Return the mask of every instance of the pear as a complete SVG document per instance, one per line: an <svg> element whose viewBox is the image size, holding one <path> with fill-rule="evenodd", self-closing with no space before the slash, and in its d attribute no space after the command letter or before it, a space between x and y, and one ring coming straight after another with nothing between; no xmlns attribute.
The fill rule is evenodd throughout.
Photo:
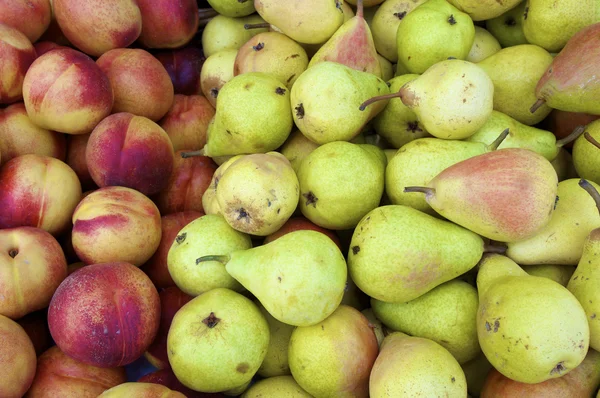
<svg viewBox="0 0 600 398"><path fill-rule="evenodd" d="M377 54L377 56L379 63L381 71L381 76L382 80L387 81L388 81L394 77L394 72L392 63L381 55Z"/></svg>
<svg viewBox="0 0 600 398"><path fill-rule="evenodd" d="M437 138L423 138L412 141L399 149L388 163L385 176L386 180L386 192L392 204L409 206L432 215L437 214L427 202L425 197L419 193L404 192L405 186L426 185L437 175L450 166L464 160L496 149L506 137L510 131L504 130L491 145L486 145L480 142L473 142L454 140L445 140Z"/></svg>
<svg viewBox="0 0 600 398"><path fill-rule="evenodd" d="M371 374L369 391L371 398L430 397L467 397L467 386L465 376L459 364L447 350L437 343L426 338L412 337L400 332L395 332L387 335L382 344L380 353L375 363Z"/></svg>
<svg viewBox="0 0 600 398"><path fill-rule="evenodd" d="M308 67L308 57L305 50L297 43L283 34L276 32L266 32L257 34L245 43L238 51L234 65L234 76L249 72L264 72L272 75L285 84L289 90L297 78Z"/></svg>
<svg viewBox="0 0 600 398"><path fill-rule="evenodd" d="M528 43L523 30L523 17L527 2L526 0L520 0L519 4L515 7L494 18L488 19L485 23L485 28L496 37L503 48Z"/></svg>
<svg viewBox="0 0 600 398"><path fill-rule="evenodd" d="M554 281L566 287L570 279L575 270L575 267L562 265L544 264L538 265L523 265L522 268L530 275L544 277Z"/></svg>
<svg viewBox="0 0 600 398"><path fill-rule="evenodd" d="M600 120L591 122L585 129L587 131L575 141L572 151L572 158L573 164L578 175L585 179L591 180L596 183L600 183Z"/></svg>
<svg viewBox="0 0 600 398"><path fill-rule="evenodd" d="M474 41L475 33L473 21L466 13L462 12L445 0L427 0L405 16L402 22L398 26L396 37L398 56L398 63L403 65L411 73L422 74L433 65L451 57L463 60L467 57Z"/></svg>
<svg viewBox="0 0 600 398"><path fill-rule="evenodd" d="M376 51L394 64L398 61L398 52L396 38L398 26L407 14L427 0L385 0L378 8L373 17L371 28Z"/></svg>
<svg viewBox="0 0 600 398"><path fill-rule="evenodd" d="M375 315L372 308L366 308L360 312L369 320L370 326L373 330L377 339L378 345L380 346L386 334L384 331L384 327L382 323Z"/></svg>
<svg viewBox="0 0 600 398"><path fill-rule="evenodd" d="M177 311L171 324L167 339L167 349L169 363L176 377L183 385L196 391L209 392L219 392L239 387L252 379L266 354L270 336L267 321L253 302L240 294L226 288L217 288L192 299Z"/></svg>
<svg viewBox="0 0 600 398"><path fill-rule="evenodd" d="M237 387L227 390L226 390L221 393L226 396L232 396L234 397L239 396L244 393L253 382L253 380L250 380Z"/></svg>
<svg viewBox="0 0 600 398"><path fill-rule="evenodd" d="M453 59L440 62L435 64L419 77L404 84L397 93L372 98L361 105L359 109L364 109L371 104L379 101L399 97L406 106L413 110L429 134L439 138L450 139L464 139L473 134L483 126L492 113L493 107L494 86L492 81L482 68L471 62Z"/></svg>
<svg viewBox="0 0 600 398"><path fill-rule="evenodd" d="M218 184L226 170L231 164L244 155L236 155L223 162L215 171L212 177L209 185L205 191L202 197L202 203L203 209L206 214L223 214L221 209L216 195Z"/></svg>
<svg viewBox="0 0 600 398"><path fill-rule="evenodd" d="M341 302L347 276L347 269L344 257L335 243L323 233L311 230L298 230L286 234L271 242L251 249L235 251L226 256L210 255L197 259L198 263L215 260L224 263L228 273L237 280L254 295L274 318L286 324L297 326L309 326L320 322L331 314Z"/></svg>
<svg viewBox="0 0 600 398"><path fill-rule="evenodd" d="M367 318L360 312L354 308L341 304L328 318L315 325L297 327L292 333L289 345L289 363L292 375L301 387L315 397L362 397L367 398L369 394L369 375L379 352L377 340Z"/></svg>
<svg viewBox="0 0 600 398"><path fill-rule="evenodd" d="M373 119L372 123L377 134L383 137L395 148L399 148L413 140L429 136L424 127L419 121L415 112L402 103L401 99L397 98L393 98L388 103L384 109ZM397 92L404 84L417 78L420 75L412 74L403 75L395 77L388 81L389 87L391 92Z"/></svg>
<svg viewBox="0 0 600 398"><path fill-rule="evenodd" d="M369 297L357 287L353 280L348 276L345 287L344 291L344 295L342 299L341 304L347 305L357 309L361 311L369 306Z"/></svg>
<svg viewBox="0 0 600 398"><path fill-rule="evenodd" d="M243 25L250 24L260 24L266 22L258 15L255 14L238 18L229 17L224 15L218 15L212 18L204 27L202 31L202 49L206 58L218 52L229 49L237 50L253 36L259 33L265 32L269 29L264 28L260 28L249 30L245 29Z"/></svg>
<svg viewBox="0 0 600 398"><path fill-rule="evenodd" d="M207 0L211 7L220 14L229 17L242 17L247 16L255 12L253 1L249 0Z"/></svg>
<svg viewBox="0 0 600 398"><path fill-rule="evenodd" d="M512 9L518 5L521 0L496 1L497 0L448 0L449 2L460 10L466 13L475 21L482 21L495 18Z"/></svg>
<svg viewBox="0 0 600 398"><path fill-rule="evenodd" d="M322 43L329 39L342 24L344 20L344 13L341 6L342 0L330 0L326 1L318 0L296 0L284 2L277 0L254 0L254 5L258 14L267 22L278 27L282 32L294 40L300 43L315 44Z"/></svg>
<svg viewBox="0 0 600 398"><path fill-rule="evenodd" d="M501 50L501 46L497 39L492 34L482 27L475 26L475 36L473 44L466 58L467 61L475 63L479 62L485 59Z"/></svg>
<svg viewBox="0 0 600 398"><path fill-rule="evenodd" d="M295 327L281 322L276 319L258 302L257 305L269 325L270 335L270 339L268 349L264 359L257 372L257 374L265 378L286 375L291 375L288 360L288 348L291 335Z"/></svg>
<svg viewBox="0 0 600 398"><path fill-rule="evenodd" d="M371 152L359 145L342 141L338 141L322 145L311 152L302 162L298 170L298 179L300 183L300 199L299 206L304 216L314 223L325 228L337 230L348 229L354 227L364 215L378 206L384 189L384 176L385 166L382 160Z"/></svg>
<svg viewBox="0 0 600 398"><path fill-rule="evenodd" d="M314 398L300 387L293 377L288 375L289 376L279 376L262 379L254 383L242 396L242 398L261 398L270 397L293 398Z"/></svg>
<svg viewBox="0 0 600 398"><path fill-rule="evenodd" d="M207 134L207 143L199 154L212 157L217 156L256 153L263 153L274 150L283 144L291 132L293 122L291 113L289 92L282 82L270 75L262 72L248 72L234 77L220 89L215 115L208 125Z"/></svg>
<svg viewBox="0 0 600 398"><path fill-rule="evenodd" d="M306 156L319 146L319 145L305 137L300 131L296 129L289 136L280 149L280 153L284 155L287 158L295 172L297 173L301 163Z"/></svg>
<svg viewBox="0 0 600 398"><path fill-rule="evenodd" d="M474 397L485 397L481 392L488 374L493 368L483 353L481 352L477 357L470 361L461 365L466 377L468 393Z"/></svg>
<svg viewBox="0 0 600 398"><path fill-rule="evenodd" d="M348 254L348 269L353 280L360 289L376 300L393 303L404 303L419 297L441 284L455 278L473 268L481 257L484 250L484 243L480 236L455 224L438 219L407 206L395 205L379 206L371 211L359 222L353 233Z"/></svg>
<svg viewBox="0 0 600 398"><path fill-rule="evenodd" d="M528 109L536 100L535 86L553 60L552 56L545 50L538 46L530 44L524 44L503 49L477 64L489 75L494 85L494 109L510 116L522 123L529 125L535 125L547 117L552 109L546 105L541 106L533 113Z"/></svg>
<svg viewBox="0 0 600 398"><path fill-rule="evenodd" d="M584 359L589 347L589 330L585 312L575 297L563 286L547 278L530 276L515 263L506 257L496 254L485 255L481 262L477 282L479 294L479 309L477 315L477 330L482 350L494 368L507 377L523 383L539 383L549 379L561 377L577 367Z"/></svg>
<svg viewBox="0 0 600 398"><path fill-rule="evenodd" d="M547 159L532 151L518 148L508 148L482 154L465 160L449 167L436 176L426 187L406 187L404 192L424 192L429 205L442 216L489 239L504 242L514 242L532 237L549 223L556 200L558 179L555 170Z"/></svg>
<svg viewBox="0 0 600 398"><path fill-rule="evenodd" d="M343 24L316 53L312 57L308 66L311 67L321 62L328 61L340 63L357 70L371 73L380 78L382 77L381 69L370 28L367 24L364 18L362 0L358 0L357 14L351 19Z"/></svg>
<svg viewBox="0 0 600 398"><path fill-rule="evenodd" d="M578 176L573 163L572 155L569 151L561 147L557 155L551 162L557 173L559 181L563 181L567 179L574 178Z"/></svg>
<svg viewBox="0 0 600 398"><path fill-rule="evenodd" d="M578 178L561 181L558 185L556 205L549 223L531 238L507 244L506 255L519 264L524 265L550 264L571 265L577 265L582 255L585 239L593 229L600 227L600 219L594 201L578 184ZM590 182L597 190L600 186Z"/></svg>
<svg viewBox="0 0 600 398"><path fill-rule="evenodd" d="M587 26L600 21L600 4L594 0L585 0L581 1L573 0L561 0L559 3L552 0L527 0L527 5L525 9L523 20L523 31L529 43L535 44L540 46L551 52L558 52L562 49L572 36Z"/></svg>
<svg viewBox="0 0 600 398"><path fill-rule="evenodd" d="M477 290L471 285L459 280L453 280L442 284L421 296L406 303L387 303L371 298L371 304L375 315L390 329L408 334L412 336L427 338L436 342L448 350L461 365L475 358L481 351L477 340L476 319L478 304Z"/></svg>
<svg viewBox="0 0 600 398"><path fill-rule="evenodd" d="M178 288L188 295L196 296L216 288L222 287L241 292L245 289L226 272L225 268L221 263L214 261L199 264L195 260L207 254L225 255L237 250L244 250L252 247L251 238L247 235L237 231L230 227L223 217L219 215L204 215L188 224L179 231L168 252L167 259L168 270Z"/></svg>
<svg viewBox="0 0 600 398"><path fill-rule="evenodd" d="M388 101L383 101L377 104L367 112L361 112L357 109L361 103L371 97L390 93L386 82L370 73L358 71L336 62L325 61L312 66L300 75L291 90L291 103L294 121L302 133L313 142L320 144L335 141L349 141L360 133L365 125L385 107Z"/></svg>
<svg viewBox="0 0 600 398"><path fill-rule="evenodd" d="M218 95L223 85L233 78L233 69L238 50L234 49L230 49L217 52L207 57L202 66L200 74L201 87L203 94L211 104L215 108Z"/></svg>

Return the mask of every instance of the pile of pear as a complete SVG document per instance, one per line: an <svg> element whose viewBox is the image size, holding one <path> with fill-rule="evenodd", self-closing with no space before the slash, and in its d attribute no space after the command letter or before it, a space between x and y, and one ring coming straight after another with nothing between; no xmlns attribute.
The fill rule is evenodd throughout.
<svg viewBox="0 0 600 398"><path fill-rule="evenodd" d="M169 364L179 381L192 390L248 397L499 397L498 376L522 396L595 397L600 382L600 270L600 120L600 17L600 2L565 0L349 0L257 0L253 1L208 0L218 14L204 27L202 39L206 59L201 70L202 91L217 110L207 129L207 144L181 156L210 156L219 166L201 200L206 214L180 229L168 253L168 269L177 287L194 298L176 313L168 335ZM289 231L274 239L294 217L303 217L315 228ZM578 120L587 117L584 124L571 123L568 134L556 131L557 120Z"/></svg>

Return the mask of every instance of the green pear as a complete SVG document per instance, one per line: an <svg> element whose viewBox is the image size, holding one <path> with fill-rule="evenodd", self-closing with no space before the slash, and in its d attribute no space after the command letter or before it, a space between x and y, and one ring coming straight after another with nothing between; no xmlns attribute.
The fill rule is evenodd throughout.
<svg viewBox="0 0 600 398"><path fill-rule="evenodd" d="M600 184L600 120L592 122L586 126L584 135L579 137L574 143L572 151L572 161L576 171L580 177L594 182Z"/></svg>
<svg viewBox="0 0 600 398"><path fill-rule="evenodd" d="M331 314L341 302L347 277L347 269L345 259L337 245L325 234L311 230L298 230L286 234L271 242L251 249L234 251L227 256L204 256L196 261L201 262L216 260L224 263L228 273L238 281L257 298L272 316L281 322L296 326L309 326L320 322Z"/></svg>
<svg viewBox="0 0 600 398"><path fill-rule="evenodd" d="M344 295L342 299L341 304L347 305L357 309L361 311L369 306L369 297L357 287L353 280L348 276L345 287L344 291Z"/></svg>
<svg viewBox="0 0 600 398"><path fill-rule="evenodd" d="M571 152L570 152L564 148L560 148L557 155L551 162L557 173L558 180L561 181L572 178L579 177L574 166Z"/></svg>
<svg viewBox="0 0 600 398"><path fill-rule="evenodd" d="M496 38L483 27L475 26L475 36L473 44L470 51L465 60L471 62L476 63L481 61L496 53L501 50L500 44Z"/></svg>
<svg viewBox="0 0 600 398"><path fill-rule="evenodd" d="M280 152L287 158L295 172L297 173L301 163L306 156L319 146L319 145L305 137L300 131L296 129L289 136L280 149Z"/></svg>
<svg viewBox="0 0 600 398"><path fill-rule="evenodd" d="M581 1L573 0L562 0L558 3L553 0L527 0L527 4L525 10L523 20L523 31L529 43L535 44L546 49L550 52L559 52L573 35L585 27L600 21L600 3L595 0L585 0Z"/></svg>
<svg viewBox="0 0 600 398"><path fill-rule="evenodd" d="M255 153L263 153L274 150L283 144L289 135L293 125L290 103L290 94L284 84L274 77L268 74L260 72L248 72L234 77L220 89L215 115L208 125L207 134L207 142L202 151L205 156L211 156L233 155Z"/></svg>
<svg viewBox="0 0 600 398"><path fill-rule="evenodd" d="M598 256L600 252L600 226L590 232L586 238L584 243L582 256L575 271L567 285L568 290L579 300L588 318L590 330L590 346L595 350L600 350L600 323L598 319L600 314L600 294L597 288L600 281L600 273L598 270L600 263ZM600 194L597 189L586 180L580 180L579 185L587 191L596 204L597 209L600 211Z"/></svg>
<svg viewBox="0 0 600 398"><path fill-rule="evenodd" d="M379 348L375 334L370 326L368 319L356 309L345 305L340 305L331 315L321 322L311 326L299 326L292 332L288 352L290 369L293 377L304 390L316 397L368 397L369 377L373 363L377 357Z"/></svg>
<svg viewBox="0 0 600 398"><path fill-rule="evenodd" d="M269 29L263 28L251 29L249 30L244 28L244 24L260 24L266 22L258 15L254 14L245 17L235 18L223 15L218 15L212 18L204 27L202 31L202 47L204 55L208 57L218 52L228 49L238 50L246 42L253 36L259 33L265 32Z"/></svg>
<svg viewBox="0 0 600 398"><path fill-rule="evenodd" d="M252 379L266 354L270 336L267 322L255 304L247 298L229 289L217 288L192 299L177 311L171 324L167 339L167 349L169 363L176 377L183 385L196 391L209 392L219 392L239 387Z"/></svg>
<svg viewBox="0 0 600 398"><path fill-rule="evenodd" d="M508 243L506 255L519 264L526 265L546 264L577 265L582 255L585 239L593 229L600 227L600 218L593 199L578 186L579 179L570 179L559 182L558 187L555 208L548 224L532 237L516 242ZM600 186L590 182L596 188L600 190Z"/></svg>
<svg viewBox="0 0 600 398"><path fill-rule="evenodd" d="M381 346L380 353L373 367L370 380L370 398L425 397L467 397L467 387L465 375L459 364L447 350L437 343L429 339L418 337L412 337L400 332L395 332L386 336Z"/></svg>
<svg viewBox="0 0 600 398"><path fill-rule="evenodd" d="M204 95L214 108L215 108L218 95L223 85L233 78L233 69L238 50L236 49L229 49L217 52L207 57L202 66L200 76L202 91Z"/></svg>
<svg viewBox="0 0 600 398"><path fill-rule="evenodd" d="M413 140L429 136L424 127L419 121L415 112L402 103L401 98L392 98L388 103L384 109L373 119L372 123L375 130L379 135L383 137L395 148L399 148ZM397 92L404 84L417 78L420 75L410 74L395 77L388 81L389 87L391 92Z"/></svg>
<svg viewBox="0 0 600 398"><path fill-rule="evenodd" d="M460 10L466 13L475 21L482 21L497 17L517 6L521 0L509 0L505 1L487 0L448 0L449 2Z"/></svg>
<svg viewBox="0 0 600 398"><path fill-rule="evenodd" d="M314 398L299 386L292 376L287 375L285 376L281 376L271 377L259 380L252 385L242 396L242 398L264 398L269 397L292 398Z"/></svg>
<svg viewBox="0 0 600 398"><path fill-rule="evenodd" d="M207 254L225 255L237 250L244 250L253 247L249 236L233 229L222 216L207 214L191 222L180 230L168 252L167 259L168 270L176 285L185 293L192 296L196 296L213 289L222 287L240 292L245 289L227 273L223 264L216 261L205 262L200 264L195 261L199 258Z"/></svg>
<svg viewBox="0 0 600 398"><path fill-rule="evenodd" d="M353 280L360 289L373 298L384 302L401 303L416 299L441 284L463 274L474 267L481 257L484 250L484 243L480 236L455 224L438 219L407 206L395 205L379 206L367 214L356 227L353 234L348 255L348 269ZM460 241L460 245L455 244Z"/></svg>
<svg viewBox="0 0 600 398"><path fill-rule="evenodd" d="M379 54L377 54L377 56L379 63L381 71L381 76L382 80L387 81L388 81L394 77L394 72L392 63L388 60Z"/></svg>
<svg viewBox="0 0 600 398"><path fill-rule="evenodd" d="M471 285L459 280L452 280L436 287L430 291L415 299L405 303L387 303L371 298L371 303L374 314L390 329L408 334L412 336L427 338L436 342L448 350L460 364L470 361L481 352L477 339L476 320L478 304L477 290Z"/></svg>
<svg viewBox="0 0 600 398"><path fill-rule="evenodd" d="M339 63L325 61L312 66L300 75L291 90L291 103L293 116L295 124L305 136L314 142L320 144L335 141L346 141L350 140L360 133L365 125L385 107L386 101L377 104L367 112L359 112L359 105L371 97L390 93L386 82L370 73L355 70Z"/></svg>
<svg viewBox="0 0 600 398"><path fill-rule="evenodd" d="M449 167L436 176L426 187L405 187L404 192L425 192L427 203L440 215L484 237L501 242L515 242L532 237L549 223L556 200L558 182L556 172L548 160L533 151L517 148L507 148L485 153L462 161Z"/></svg>
<svg viewBox="0 0 600 398"><path fill-rule="evenodd" d="M212 8L220 14L229 17L242 17L247 16L255 12L253 1L249 0L208 0L208 2Z"/></svg>
<svg viewBox="0 0 600 398"><path fill-rule="evenodd" d="M486 21L485 24L486 29L495 36L498 40L502 47L509 47L528 43L523 31L523 17L527 1L525 0L521 0L517 6L505 12L501 15Z"/></svg>
<svg viewBox="0 0 600 398"><path fill-rule="evenodd" d="M385 168L384 161L379 156L359 145L343 141L336 141L319 146L306 156L300 165L297 173L300 184L300 199L299 206L303 215L315 224L325 228L337 230L348 229L354 227L364 215L378 206L384 189L384 176Z"/></svg>
<svg viewBox="0 0 600 398"><path fill-rule="evenodd" d="M253 382L253 380L252 379L237 387L227 390L223 391L222 394L226 396L239 396L243 394Z"/></svg>
<svg viewBox="0 0 600 398"><path fill-rule="evenodd" d="M530 275L544 277L552 280L564 286L566 286L575 270L575 267L562 265L544 264L538 265L523 265L522 268Z"/></svg>
<svg viewBox="0 0 600 398"><path fill-rule="evenodd" d="M425 197L419 193L404 192L404 186L419 186L428 184L434 177L450 166L464 160L496 149L509 132L506 131L496 137L495 141L491 145L486 145L480 142L474 142L455 140L447 140L436 138L425 138L417 139L401 147L388 162L385 177L385 186L386 192L392 204L409 206L432 215L437 214L427 202Z"/></svg>
<svg viewBox="0 0 600 398"><path fill-rule="evenodd" d="M378 53L393 63L398 62L398 52L396 38L397 28L406 15L418 6L426 1L424 0L385 0L378 8L373 17L371 29L375 46Z"/></svg>
<svg viewBox="0 0 600 398"><path fill-rule="evenodd" d="M538 82L554 59L547 51L538 46L530 44L523 44L502 49L484 60L477 64L489 75L494 85L494 109L510 116L522 123L529 125L535 125L547 117L552 109L546 105L539 106L533 114L528 108L537 100L535 88Z"/></svg>
<svg viewBox="0 0 600 398"><path fill-rule="evenodd" d="M221 176L216 187L216 197L221 213L232 228L245 233L257 236L266 236L278 231L291 216L296 208L299 198L299 185L297 177L288 160L278 152L270 152L265 154L244 155L230 164Z"/></svg>
<svg viewBox="0 0 600 398"><path fill-rule="evenodd" d="M254 0L254 5L258 14L267 22L278 27L282 32L294 40L300 43L314 44L323 43L328 40L343 23L344 19L344 13L342 9L342 1L338 0L325 1L319 0L296 0L285 2L277 0Z"/></svg>
<svg viewBox="0 0 600 398"><path fill-rule="evenodd" d="M518 265L506 257L497 254L485 255L480 265L477 283L479 294L479 309L477 315L477 331L482 350L490 362L500 373L513 380L525 383L540 383L546 380L563 376L578 366L584 359L589 347L589 329L585 312L575 297L563 286L547 278L527 275Z"/></svg>
<svg viewBox="0 0 600 398"><path fill-rule="evenodd" d="M234 65L234 75L238 75L250 72L262 72L270 74L285 84L288 89L290 89L298 77L308 66L308 57L305 50L297 43L283 34L276 32L264 32L254 36L243 45L238 51Z"/></svg>
<svg viewBox="0 0 600 398"><path fill-rule="evenodd" d="M202 196L202 204L205 214L221 214L222 216L222 211L216 195L217 191L218 184L223 175L229 166L244 155L235 155L222 163L215 171L212 177L209 185L205 191Z"/></svg>
<svg viewBox="0 0 600 398"><path fill-rule="evenodd" d="M281 322L276 319L258 302L256 304L269 325L270 335L270 339L268 349L264 359L257 372L257 374L265 378L286 375L291 375L288 360L288 348L291 335L295 327Z"/></svg>
<svg viewBox="0 0 600 398"><path fill-rule="evenodd" d="M427 0L405 16L397 28L396 37L398 56L398 63L407 68L410 73L422 74L433 65L451 57L463 60L467 57L474 41L475 33L473 21L466 13L462 12L445 0Z"/></svg>
<svg viewBox="0 0 600 398"><path fill-rule="evenodd" d="M475 397L480 397L482 389L486 380L486 377L493 368L483 353L481 352L477 357L470 361L461 365L466 377L468 393Z"/></svg>
<svg viewBox="0 0 600 398"><path fill-rule="evenodd" d="M366 308L360 312L369 320L370 326L373 330L377 339L378 345L380 346L384 338L385 338L384 327L382 323L375 315L372 308Z"/></svg>

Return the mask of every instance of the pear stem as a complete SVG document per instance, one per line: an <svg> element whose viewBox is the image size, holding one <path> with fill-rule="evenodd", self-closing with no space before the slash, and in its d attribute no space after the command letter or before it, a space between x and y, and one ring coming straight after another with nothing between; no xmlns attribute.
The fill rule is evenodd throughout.
<svg viewBox="0 0 600 398"><path fill-rule="evenodd" d="M213 261L217 261L223 264L225 264L230 260L230 256L228 255L205 255L207 256L203 256L196 259L196 264L198 264L202 262Z"/></svg>
<svg viewBox="0 0 600 398"><path fill-rule="evenodd" d="M535 113L540 107L546 103L546 100L544 99L539 99L531 106L530 111L531 114Z"/></svg>
<svg viewBox="0 0 600 398"><path fill-rule="evenodd" d="M427 195L431 195L435 194L435 188L416 186L408 186L410 187L405 187L403 191L405 193L412 193L414 192L423 193Z"/></svg>
<svg viewBox="0 0 600 398"><path fill-rule="evenodd" d="M364 11L363 0L358 0L357 3L357 9L356 16L361 19L364 19Z"/></svg>
<svg viewBox="0 0 600 398"><path fill-rule="evenodd" d="M360 105L359 108L360 111L364 111L365 108L371 104L378 101L383 100L391 99L400 97L399 91L395 93L387 94L373 97L367 100Z"/></svg>
<svg viewBox="0 0 600 398"><path fill-rule="evenodd" d="M595 139L587 132L585 132L584 136L586 140L595 146L600 149L600 143Z"/></svg>
<svg viewBox="0 0 600 398"><path fill-rule="evenodd" d="M575 128L570 134L563 138L556 141L556 146L560 148L569 143L575 140L585 131L585 127L584 125L580 125Z"/></svg>
<svg viewBox="0 0 600 398"><path fill-rule="evenodd" d="M489 243L484 243L484 253L488 253L503 254L507 251L507 247L508 246L504 245Z"/></svg>
<svg viewBox="0 0 600 398"><path fill-rule="evenodd" d="M580 179L579 184L580 187L587 191L594 200L596 204L596 206L600 214L600 194L596 188L586 180L584 179Z"/></svg>
<svg viewBox="0 0 600 398"><path fill-rule="evenodd" d="M186 158L200 156L204 156L205 154L204 149L201 149L201 150L186 152L182 152L181 155L182 158Z"/></svg>
<svg viewBox="0 0 600 398"><path fill-rule="evenodd" d="M264 23L246 24L244 24L244 29L247 30L265 28L270 28L270 24L266 22Z"/></svg>
<svg viewBox="0 0 600 398"><path fill-rule="evenodd" d="M489 150L495 150L499 147L509 134L511 129L507 128L488 146Z"/></svg>

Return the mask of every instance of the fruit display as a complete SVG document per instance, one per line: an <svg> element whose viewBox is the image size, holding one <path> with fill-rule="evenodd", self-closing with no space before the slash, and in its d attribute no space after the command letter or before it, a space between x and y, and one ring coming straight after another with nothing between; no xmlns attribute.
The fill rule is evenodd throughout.
<svg viewBox="0 0 600 398"><path fill-rule="evenodd" d="M0 0L0 398L225 398L437 398L600 398L600 0Z"/></svg>

